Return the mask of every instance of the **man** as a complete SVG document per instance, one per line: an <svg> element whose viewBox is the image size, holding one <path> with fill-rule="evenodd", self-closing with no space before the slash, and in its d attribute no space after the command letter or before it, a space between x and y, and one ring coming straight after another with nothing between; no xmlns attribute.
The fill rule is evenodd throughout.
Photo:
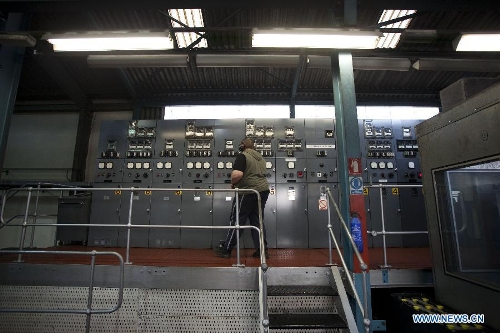
<svg viewBox="0 0 500 333"><path fill-rule="evenodd" d="M248 189L254 189L260 193L261 199L262 218L264 218L264 208L270 192L268 183L266 177L266 164L261 154L254 149L254 144L251 139L247 138L240 143L239 148L241 152L236 158L231 175L231 188ZM231 225L234 226L236 221L236 204L239 204L239 225L245 225L248 218L251 225L260 229L257 193L244 192L239 194L239 203L234 198L231 216ZM230 258L232 249L236 246L237 240L236 241L237 234L236 229L229 229L225 243L214 250L218 257ZM252 257L260 257L259 236L257 230L251 229L251 233L254 246L257 250L253 253ZM264 226L264 245L266 258L268 258L266 235ZM240 238L243 233L244 229L240 229Z"/></svg>

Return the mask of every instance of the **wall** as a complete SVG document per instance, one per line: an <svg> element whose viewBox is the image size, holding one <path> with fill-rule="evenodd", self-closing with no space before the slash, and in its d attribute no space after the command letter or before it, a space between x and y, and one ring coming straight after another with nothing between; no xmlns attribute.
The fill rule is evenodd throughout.
<svg viewBox="0 0 500 333"><path fill-rule="evenodd" d="M78 113L45 113L43 114L14 114L12 117L7 146L4 166L1 181L18 181L22 182L27 180L65 182L70 180L78 125ZM86 181L93 179L94 166L97 155L97 146L101 120L131 119L133 112L108 112L106 113L95 113L90 136L87 160ZM44 192L40 197L36 210L37 216L36 223L56 223L56 216L58 209L58 201L59 193L52 193ZM33 228L27 228L24 246L30 247L46 248L54 245L56 228L50 227L37 227L33 235ZM22 223L26 205L27 196L25 191L8 200L5 208L4 217L5 221L15 216L11 223L18 225ZM5 227L0 230L0 248L18 248L21 236L21 227ZM36 198L34 194L30 207L30 216L35 213ZM27 222L33 223L32 216Z"/></svg>
<svg viewBox="0 0 500 333"><path fill-rule="evenodd" d="M43 114L14 114L12 117L6 150L2 176L1 180L33 180L44 181L49 180L66 181L71 178L71 174L78 122L78 113L63 114L59 113L45 113Z"/></svg>

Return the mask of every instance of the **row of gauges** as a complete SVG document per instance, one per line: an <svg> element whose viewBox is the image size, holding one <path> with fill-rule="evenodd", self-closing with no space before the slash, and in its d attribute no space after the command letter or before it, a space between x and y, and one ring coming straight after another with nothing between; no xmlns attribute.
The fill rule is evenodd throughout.
<svg viewBox="0 0 500 333"><path fill-rule="evenodd" d="M209 162L187 162L186 164L186 168L189 169L209 169L211 168L211 166Z"/></svg>
<svg viewBox="0 0 500 333"><path fill-rule="evenodd" d="M375 161L370 163L370 168L373 169L394 169L394 163L392 162L382 162L384 161L376 162Z"/></svg>
<svg viewBox="0 0 500 333"><path fill-rule="evenodd" d="M113 162L99 162L98 165L98 169L112 169L113 167Z"/></svg>
<svg viewBox="0 0 500 333"><path fill-rule="evenodd" d="M394 163L392 162L384 162L380 161L382 162L371 162L370 164L370 168L373 169L394 169ZM410 161L409 163L408 161L408 169L415 169L415 162Z"/></svg>

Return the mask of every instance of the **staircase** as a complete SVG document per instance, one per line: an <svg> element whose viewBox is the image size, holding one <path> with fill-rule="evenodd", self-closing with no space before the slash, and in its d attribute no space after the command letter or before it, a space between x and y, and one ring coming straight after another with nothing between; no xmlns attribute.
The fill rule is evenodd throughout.
<svg viewBox="0 0 500 333"><path fill-rule="evenodd" d="M327 273L323 272L318 274L314 269L291 268L275 276L270 274L267 290L267 296L269 323L269 332L358 332L338 268L334 266Z"/></svg>

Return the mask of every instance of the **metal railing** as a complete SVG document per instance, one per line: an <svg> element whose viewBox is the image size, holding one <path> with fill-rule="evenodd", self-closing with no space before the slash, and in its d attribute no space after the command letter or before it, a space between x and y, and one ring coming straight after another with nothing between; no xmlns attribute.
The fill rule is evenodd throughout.
<svg viewBox="0 0 500 333"><path fill-rule="evenodd" d="M120 309L123 300L124 280L124 262L122 256L115 252L104 251L100 252L96 251L85 252L79 251L43 251L21 250L0 250L0 254L38 254L47 255L87 255L91 256L89 291L87 298L87 305L86 309L18 309L0 308L0 313L52 313L75 314L86 314L86 333L90 332L90 324L92 314L107 314L112 313ZM112 309L92 309L92 304L94 284L95 260L97 255L112 255L117 257L119 261L119 274L118 297L117 303Z"/></svg>
<svg viewBox="0 0 500 333"><path fill-rule="evenodd" d="M368 267L362 258L360 253L355 243L345 222L329 188L327 188L326 191L330 200L327 201L328 221L328 228L331 240L333 239L337 251L343 267L346 271L346 277L353 293L354 297L364 319L363 323L365 327L365 331L368 333L370 329L371 322L368 316L367 282L366 273ZM336 212L348 238L351 244L356 256L358 259L360 268L362 272L363 290L363 305L355 288L354 283L348 269L336 238L332 229L332 225L330 219L330 210L329 203L333 203ZM331 262L331 243L330 245L330 264Z"/></svg>
<svg viewBox="0 0 500 333"><path fill-rule="evenodd" d="M249 225L239 225L239 206L236 204L236 220L234 226L204 226L182 225L136 225L132 224L132 218L134 191L170 191L193 192L200 191L200 189L170 188L94 188L80 188L76 187L68 188L40 188L39 185L36 189L32 187L12 189L4 193L0 215L0 228L7 226L18 227L22 227L19 246L18 257L18 262L22 262L22 254L27 252L23 251L27 228L32 227L78 227L101 228L105 227L122 228L127 228L126 247L126 255L125 264L132 264L130 261L130 250L131 228L146 228L150 229L159 228L202 229L236 229L236 251L237 263L232 266L240 267L244 266L240 263L240 229L253 229L257 231L259 235L259 250L261 266L261 273L259 276L259 287L263 288L260 293L260 301L261 307L260 311L261 327L261 331L268 332L269 323L267 305L267 278L266 274L268 267L265 255L265 247L263 229L262 210L261 212L262 204L260 194L258 191L251 189L210 189L211 192L234 192L236 202L239 202L239 197L240 193L255 193L257 196L259 214L259 228ZM32 199L32 193L36 192L38 196L42 190L45 191L78 191L82 192L111 191L130 191L128 218L127 224L69 224L47 223L28 223L30 203ZM13 219L6 222L4 218L4 212L7 199L10 191L20 192L24 191L28 192L24 217L22 225L11 225L7 223ZM36 210L33 216L37 216Z"/></svg>
<svg viewBox="0 0 500 333"><path fill-rule="evenodd" d="M387 231L385 228L385 218L384 207L383 192L383 188L421 188L424 186L420 184L410 185L405 185L391 184L389 185L380 184L376 185L368 185L363 187L370 188L379 188L380 201L381 215L381 231L371 230L370 232L368 229L367 233L375 237L382 234L383 256L384 260L383 264L378 267L385 268L391 268L387 261L387 254L386 235L407 235L424 234L428 234L428 231Z"/></svg>

